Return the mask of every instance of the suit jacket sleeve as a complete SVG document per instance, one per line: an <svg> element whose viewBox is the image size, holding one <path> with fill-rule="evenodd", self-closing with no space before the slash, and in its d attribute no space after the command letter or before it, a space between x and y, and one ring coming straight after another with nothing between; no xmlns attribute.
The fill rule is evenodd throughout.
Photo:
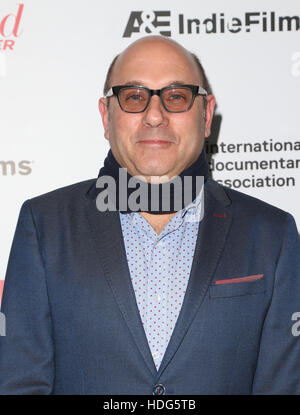
<svg viewBox="0 0 300 415"><path fill-rule="evenodd" d="M54 374L54 358L52 336L52 328L43 260L37 231L30 206L29 200L22 205L11 249L5 281L1 309L6 318L6 337L0 337L0 394L48 394L52 393Z"/></svg>
<svg viewBox="0 0 300 415"><path fill-rule="evenodd" d="M297 230L294 219L291 215L287 214L287 220L284 234L277 236L282 238L282 243L280 255L277 264L272 299L266 316L262 332L259 352L256 370L253 385L253 394L300 394L300 331L293 329L295 322L295 316L299 316L300 308L300 244ZM265 251L265 255L268 255L267 247L262 247Z"/></svg>

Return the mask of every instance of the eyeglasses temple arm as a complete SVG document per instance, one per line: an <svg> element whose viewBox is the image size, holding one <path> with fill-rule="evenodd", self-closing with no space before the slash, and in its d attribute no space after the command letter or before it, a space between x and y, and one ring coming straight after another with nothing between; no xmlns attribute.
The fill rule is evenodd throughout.
<svg viewBox="0 0 300 415"><path fill-rule="evenodd" d="M110 88L105 95L105 99L106 98L113 96L113 92L112 88Z"/></svg>

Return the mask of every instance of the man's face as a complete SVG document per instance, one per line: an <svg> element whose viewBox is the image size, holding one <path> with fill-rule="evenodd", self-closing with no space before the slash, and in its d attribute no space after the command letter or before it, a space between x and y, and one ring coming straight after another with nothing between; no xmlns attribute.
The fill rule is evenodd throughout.
<svg viewBox="0 0 300 415"><path fill-rule="evenodd" d="M111 98L107 109L107 99L102 98L99 102L99 107L105 131L105 137L109 140L112 152L121 166L126 167L131 176L142 175L149 181L150 176L166 176L170 179L174 176L179 174L196 160L202 151L204 140L209 134L214 105L214 96L209 96L207 100L206 121L204 117L204 100L203 96L197 96L189 111L181 113L169 113L164 109L158 96L152 96L149 105L143 113L127 113L121 110L116 97ZM130 47L118 58L113 71L111 81L111 86L132 84L145 86L151 89L159 89L175 83L202 85L202 81L197 67L192 58L180 47L164 40L155 40L145 39L134 44Z"/></svg>

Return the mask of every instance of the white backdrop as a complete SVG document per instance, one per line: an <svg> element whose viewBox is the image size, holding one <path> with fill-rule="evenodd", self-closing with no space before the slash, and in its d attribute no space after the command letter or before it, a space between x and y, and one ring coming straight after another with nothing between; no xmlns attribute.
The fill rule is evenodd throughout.
<svg viewBox="0 0 300 415"><path fill-rule="evenodd" d="M0 0L0 179L1 199L0 280L4 280L9 252L20 207L24 200L65 185L97 176L109 147L104 137L97 105L102 90L106 72L112 58L134 40L149 33L169 35L199 56L206 70L217 100L217 120L221 120L218 141L218 153L213 155L212 162L213 177L241 191L256 196L293 214L300 230L300 213L297 205L300 186L299 164L300 136L299 109L300 75L300 33L299 0L284 2L279 0L209 1L153 1L140 0L123 2L114 0L107 2L96 0L83 1L77 0ZM217 147L208 145L207 150L215 152Z"/></svg>

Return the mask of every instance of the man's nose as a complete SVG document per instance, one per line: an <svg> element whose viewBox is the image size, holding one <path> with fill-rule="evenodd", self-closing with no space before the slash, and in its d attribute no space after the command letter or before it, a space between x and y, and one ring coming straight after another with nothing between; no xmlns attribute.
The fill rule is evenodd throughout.
<svg viewBox="0 0 300 415"><path fill-rule="evenodd" d="M150 99L149 105L148 106L145 111L144 116L144 123L149 126L153 127L157 127L163 124L167 124L167 113L163 106L159 96L155 95L153 95Z"/></svg>

